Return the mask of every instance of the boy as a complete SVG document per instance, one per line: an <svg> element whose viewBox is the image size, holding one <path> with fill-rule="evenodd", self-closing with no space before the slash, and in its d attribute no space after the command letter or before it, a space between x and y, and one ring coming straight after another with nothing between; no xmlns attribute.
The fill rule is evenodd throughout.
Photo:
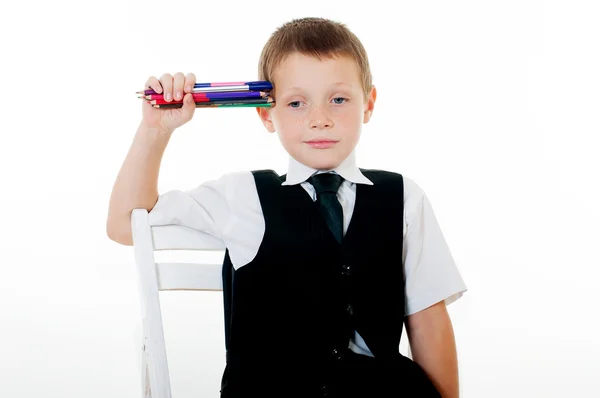
<svg viewBox="0 0 600 398"><path fill-rule="evenodd" d="M173 191L158 196L157 181L161 158L173 130L190 120L196 110L190 92L197 78L192 74L163 75L160 80L151 77L146 84L169 100L185 100L182 109L156 109L144 103L142 121L113 188L107 223L108 237L117 242L131 246L130 215L133 208L147 208L152 225L181 224L202 231L222 240L227 248L223 266L227 360L220 389L222 398L257 397L458 397L458 374L453 330L445 306L461 296L466 287L454 263L424 192L413 181L394 172L358 169L354 154L363 123L370 121L376 97L365 50L358 39L343 24L320 18L305 18L291 21L278 28L267 42L260 57L259 79L273 82L274 108L256 108L267 131L277 132L282 145L290 155L288 173L281 176L269 170L233 173L203 184L189 192ZM415 361L402 356L398 351L404 321Z"/></svg>

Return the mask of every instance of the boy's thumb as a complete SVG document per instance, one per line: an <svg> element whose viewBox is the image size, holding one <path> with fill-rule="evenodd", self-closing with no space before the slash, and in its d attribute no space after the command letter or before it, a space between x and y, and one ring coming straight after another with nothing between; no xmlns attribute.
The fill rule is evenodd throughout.
<svg viewBox="0 0 600 398"><path fill-rule="evenodd" d="M191 93L187 93L184 97L184 101L183 108L185 108L186 112L186 113L191 111L191 109L195 108L195 102Z"/></svg>

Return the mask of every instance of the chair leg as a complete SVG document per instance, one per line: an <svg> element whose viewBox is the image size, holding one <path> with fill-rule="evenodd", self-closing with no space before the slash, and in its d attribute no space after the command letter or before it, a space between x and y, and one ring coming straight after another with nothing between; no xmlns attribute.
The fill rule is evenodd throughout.
<svg viewBox="0 0 600 398"><path fill-rule="evenodd" d="M142 377L142 398L151 398L151 394L149 374L148 363L147 358L147 354L145 350L146 348L144 345L142 348L142 373L141 371Z"/></svg>

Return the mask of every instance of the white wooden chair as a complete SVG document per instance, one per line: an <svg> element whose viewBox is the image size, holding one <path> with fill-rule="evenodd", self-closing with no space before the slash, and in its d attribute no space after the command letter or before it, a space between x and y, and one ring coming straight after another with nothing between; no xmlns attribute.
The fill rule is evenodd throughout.
<svg viewBox="0 0 600 398"><path fill-rule="evenodd" d="M143 340L142 351L142 390L144 398L172 398L171 389L159 295L159 291L174 290L222 291L222 264L178 263L155 263L154 252L160 250L179 250L224 251L225 248L220 241L209 235L183 226L150 226L147 209L134 209L131 216L131 223L135 262L137 266L139 287L141 299Z"/></svg>
<svg viewBox="0 0 600 398"><path fill-rule="evenodd" d="M205 291L222 291L222 264L184 263L155 263L154 251L169 250L222 251L226 250L220 241L209 235L186 227L173 225L163 226L150 226L147 209L134 209L131 216L131 223L135 262L137 266L142 315L142 328L143 336L141 369L143 398L172 398L165 341L159 296L160 291L184 290ZM407 353L410 358L410 345Z"/></svg>

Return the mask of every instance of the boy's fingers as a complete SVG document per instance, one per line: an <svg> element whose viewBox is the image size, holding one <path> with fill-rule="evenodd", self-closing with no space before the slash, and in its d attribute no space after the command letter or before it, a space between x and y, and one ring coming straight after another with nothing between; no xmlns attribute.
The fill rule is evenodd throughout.
<svg viewBox="0 0 600 398"><path fill-rule="evenodd" d="M161 84L164 91L163 92L164 99L168 102L172 101L173 99L173 78L170 74L166 73L161 76L160 81Z"/></svg>
<svg viewBox="0 0 600 398"><path fill-rule="evenodd" d="M182 100L183 96L183 88L185 80L185 76L180 71L173 76L173 98L178 101Z"/></svg>
<svg viewBox="0 0 600 398"><path fill-rule="evenodd" d="M162 87L159 81L155 76L151 76L147 81L145 85L145 89L149 88L153 90L158 93L162 93Z"/></svg>
<svg viewBox="0 0 600 398"><path fill-rule="evenodd" d="M186 93L191 93L196 82L196 76L192 73L188 73L185 79L185 86L184 88Z"/></svg>

